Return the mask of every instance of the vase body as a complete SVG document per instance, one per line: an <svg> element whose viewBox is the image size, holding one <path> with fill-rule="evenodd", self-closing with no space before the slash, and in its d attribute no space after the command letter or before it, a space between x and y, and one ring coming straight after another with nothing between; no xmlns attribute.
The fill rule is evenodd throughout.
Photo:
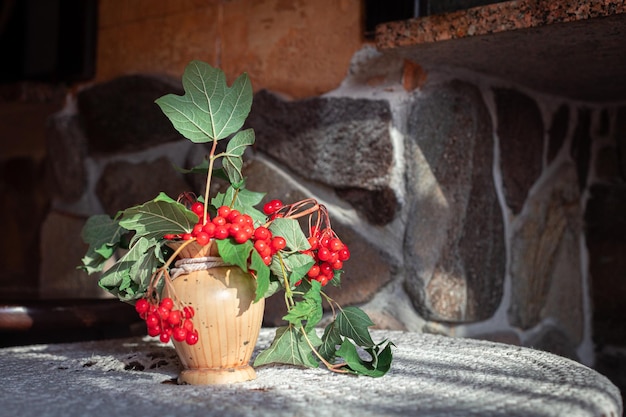
<svg viewBox="0 0 626 417"><path fill-rule="evenodd" d="M256 373L249 363L256 344L261 327L265 303L264 299L254 302L256 294L256 281L252 276L235 265L213 267L189 272L176 277L172 282L174 293L166 286L164 291L167 296L178 299L186 305L192 306L195 310L194 325L198 332L198 342L192 346L182 342L172 341L183 368L178 378L179 383L196 385L225 384L255 379ZM201 257L207 255L206 247L193 248L194 243L181 254L184 257Z"/></svg>

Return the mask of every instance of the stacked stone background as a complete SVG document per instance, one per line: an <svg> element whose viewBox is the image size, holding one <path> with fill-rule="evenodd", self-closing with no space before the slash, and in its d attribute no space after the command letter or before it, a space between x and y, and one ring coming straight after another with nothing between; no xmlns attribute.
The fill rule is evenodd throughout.
<svg viewBox="0 0 626 417"><path fill-rule="evenodd" d="M484 338L540 348L588 363L593 361L591 301L606 299L604 304L594 306L599 317L610 317L620 302L610 298L612 288L623 288L624 252L626 109L623 105L579 103L542 95L493 80L460 73L430 73L421 87L407 90L402 83L404 62L366 47L355 55L348 75L339 88L323 96L291 101L267 91L257 91L248 124L256 130L257 142L245 168L249 189L268 192L267 197L292 201L311 196L328 205L335 229L353 250L341 288L329 288L330 295L342 305L360 304L379 327ZM48 181L51 205L42 228L39 290L43 297L104 297L95 280L76 268L85 249L78 236L87 216L97 213L115 214L117 210L153 199L161 190L171 195L203 189L202 178L184 177L173 166L193 166L206 152L177 135L153 101L162 94L181 91L178 81L149 75L134 75L96 84L70 97L64 109L49 120L47 136ZM270 299L264 324L279 325L283 311L280 299ZM603 342L609 342L615 331L607 320Z"/></svg>

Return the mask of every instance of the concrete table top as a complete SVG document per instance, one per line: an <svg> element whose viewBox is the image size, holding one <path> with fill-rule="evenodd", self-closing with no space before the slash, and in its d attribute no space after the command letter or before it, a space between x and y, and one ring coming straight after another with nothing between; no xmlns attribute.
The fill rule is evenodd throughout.
<svg viewBox="0 0 626 417"><path fill-rule="evenodd" d="M257 380L223 386L199 386L177 385L175 381L179 371L179 363L173 348L147 337L63 344L20 346L0 349L0 368L3 384L0 394L0 414L10 416L153 416L393 416L622 416L623 404L619 391L606 377L579 363L551 354L526 348L484 341L396 331L372 330L374 340L391 339L396 345L391 371L382 378L356 377L331 373L325 369L304 369L287 366L269 366L257 368ZM263 328L257 346L257 352L271 343L275 329Z"/></svg>

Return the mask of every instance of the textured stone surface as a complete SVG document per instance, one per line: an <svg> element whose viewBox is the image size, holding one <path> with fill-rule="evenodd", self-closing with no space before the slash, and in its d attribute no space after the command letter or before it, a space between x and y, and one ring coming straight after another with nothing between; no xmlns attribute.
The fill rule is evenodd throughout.
<svg viewBox="0 0 626 417"><path fill-rule="evenodd" d="M517 91L509 89L494 89L497 108L497 115L498 125L497 132L499 139L500 151L500 163L505 199L508 206L516 214L520 212L530 188L541 174L542 164L544 128L540 111L535 100Z"/></svg>
<svg viewBox="0 0 626 417"><path fill-rule="evenodd" d="M429 319L456 322L476 321L490 317L500 303L504 276L505 254L502 213L499 205L492 178L493 148L491 121L479 91L471 84L456 81L424 90L424 96L417 99L410 113L409 136L414 142L410 163L412 171L408 193L413 199L408 218L405 247L405 256L407 271L406 288L420 314Z"/></svg>
<svg viewBox="0 0 626 417"><path fill-rule="evenodd" d="M579 269L579 237L581 230L580 196L576 183L575 165L569 163L563 163L534 195L529 198L526 210L512 223L510 275L512 286L512 292L509 318L512 325L524 329L528 329L534 326L549 313L570 324L573 339L581 337L580 330L576 331L576 325L582 326L583 316L581 294L582 282ZM547 306L549 295L557 292L565 292L552 301L562 304Z"/></svg>
<svg viewBox="0 0 626 417"><path fill-rule="evenodd" d="M548 133L548 151L547 160L549 164L556 156L562 147L568 133L570 112L569 107L563 103L553 115L550 127Z"/></svg>
<svg viewBox="0 0 626 417"><path fill-rule="evenodd" d="M157 98L170 93L181 94L182 88L169 79L138 75L120 77L104 83L97 84L80 92L77 97L78 108L85 135L89 141L89 153L94 154L140 150L163 143L180 139L180 134L174 129L169 120L154 102Z"/></svg>
<svg viewBox="0 0 626 417"><path fill-rule="evenodd" d="M51 210L42 226L41 249L41 270L39 276L39 295L43 299L101 298L110 298L110 294L106 292L97 285L97 276L90 276L84 271L77 269L81 262L81 258L87 250L87 245L81 240L81 232L85 219L57 212Z"/></svg>
<svg viewBox="0 0 626 417"><path fill-rule="evenodd" d="M257 149L276 159L303 178L320 182L338 189L360 189L364 192L350 191L358 208L365 211L367 217L377 222L392 221L396 210L395 194L388 186L388 178L393 162L393 148L390 135L391 112L388 101L345 98L316 98L291 102L285 101L265 90L255 95L253 106L247 125L255 129ZM386 199L380 200L380 192L384 193ZM386 219L381 219L381 212L386 213ZM376 191L369 194L364 191Z"/></svg>
<svg viewBox="0 0 626 417"><path fill-rule="evenodd" d="M78 116L74 114L66 114L61 112L49 119L46 137L47 167L47 182L54 197L64 201L73 201L78 199L84 194L87 183L87 177L84 162L87 151L87 140L83 134Z"/></svg>
<svg viewBox="0 0 626 417"><path fill-rule="evenodd" d="M119 211L135 205L142 204L153 199L162 191L175 200L181 192L189 191L189 186L166 158L162 157L151 162L143 162L135 164L122 161L109 163L104 169L96 186L96 193L106 212L110 215L114 215Z"/></svg>
<svg viewBox="0 0 626 417"><path fill-rule="evenodd" d="M626 256L626 190L626 186L621 182L611 184L597 184L591 187L585 214L586 230L586 241L590 259L589 269L592 282L592 296L594 308L594 339L599 343L626 344L626 319L624 313L624 301L626 297Z"/></svg>

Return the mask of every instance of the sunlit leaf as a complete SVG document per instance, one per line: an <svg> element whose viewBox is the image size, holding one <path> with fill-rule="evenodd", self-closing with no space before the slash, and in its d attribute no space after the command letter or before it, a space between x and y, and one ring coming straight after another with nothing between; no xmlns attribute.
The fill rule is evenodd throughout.
<svg viewBox="0 0 626 417"><path fill-rule="evenodd" d="M124 210L119 224L127 229L136 232L135 239L142 237L149 239L156 239L161 238L166 234L189 233L198 221L198 216L192 212L183 205L173 200L166 195L161 193L158 197L147 203Z"/></svg>
<svg viewBox="0 0 626 417"><path fill-rule="evenodd" d="M274 236L282 236L286 240L288 248L292 251L298 252L306 250L310 248L310 245L297 220L285 218L276 218L269 227Z"/></svg>
<svg viewBox="0 0 626 417"><path fill-rule="evenodd" d="M226 239L220 239L216 240L220 256L227 264L239 266L243 271L248 271L248 259L253 248L253 243L249 240L241 244L235 243L231 238Z"/></svg>
<svg viewBox="0 0 626 417"><path fill-rule="evenodd" d="M357 307L353 306L348 306L341 310L336 319L337 327L340 333L340 334L353 340L358 346L369 347L374 345L369 332L368 327L375 325L370 319L367 314Z"/></svg>
<svg viewBox="0 0 626 417"><path fill-rule="evenodd" d="M319 365L314 356L311 348L300 331L291 326L277 328L275 337L270 347L265 350L258 355L254 362L254 366L259 366L271 363L278 363L310 367L318 367ZM313 330L306 334L313 346L316 347L320 345L321 341Z"/></svg>
<svg viewBox="0 0 626 417"><path fill-rule="evenodd" d="M201 61L191 61L185 69L182 79L185 94L181 96L169 94L157 99L156 102L178 131L192 142L201 143L225 138L240 129L243 125L251 107L253 92L248 76L244 73L235 80L231 87L227 87L225 74L221 70Z"/></svg>
<svg viewBox="0 0 626 417"><path fill-rule="evenodd" d="M243 172L242 174L243 161L242 157L247 147L253 144L255 138L253 129L248 129L239 132L228 141L227 149L223 156L222 163L223 168L226 172L231 183L237 183L243 180Z"/></svg>

